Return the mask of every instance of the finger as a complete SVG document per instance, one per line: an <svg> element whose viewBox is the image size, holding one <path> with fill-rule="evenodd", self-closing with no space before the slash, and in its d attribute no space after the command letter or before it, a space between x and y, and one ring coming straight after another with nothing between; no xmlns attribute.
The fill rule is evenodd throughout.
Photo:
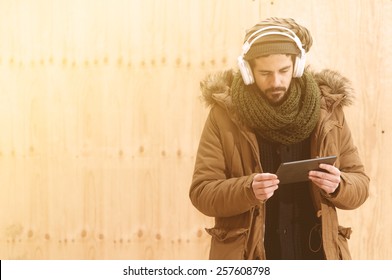
<svg viewBox="0 0 392 280"><path fill-rule="evenodd" d="M320 186L331 187L335 187L340 183L338 179L335 178L329 179L322 178L313 176L309 176L309 179L314 183Z"/></svg>
<svg viewBox="0 0 392 280"><path fill-rule="evenodd" d="M277 179L277 176L275 174L267 173L259 173L255 175L253 179L255 181L259 181L257 182L268 180Z"/></svg>
<svg viewBox="0 0 392 280"><path fill-rule="evenodd" d="M329 194L334 192L337 188L338 187L332 187L324 185L314 182L315 185L326 192L327 193Z"/></svg>
<svg viewBox="0 0 392 280"><path fill-rule="evenodd" d="M267 194L272 193L278 189L278 185L274 185L264 188L257 188L254 190L255 194L259 195L263 195Z"/></svg>
<svg viewBox="0 0 392 280"><path fill-rule="evenodd" d="M266 189L261 189L255 192L255 195L258 200L264 201L268 199L273 196L273 195L277 188L278 190L278 186L274 186L270 188L269 187L267 192Z"/></svg>
<svg viewBox="0 0 392 280"><path fill-rule="evenodd" d="M330 181L336 183L340 183L340 172L337 168L338 172L332 173L320 171L310 171L309 173L309 177L319 178L320 179Z"/></svg>
<svg viewBox="0 0 392 280"><path fill-rule="evenodd" d="M278 179L275 179L271 180L267 180L263 181L253 182L252 187L257 190L258 189L266 189L277 186L279 184L279 180Z"/></svg>
<svg viewBox="0 0 392 280"><path fill-rule="evenodd" d="M339 175L340 177L340 170L334 166L333 165L325 164L320 164L319 167L320 168L325 170L332 174Z"/></svg>
<svg viewBox="0 0 392 280"><path fill-rule="evenodd" d="M309 177L312 177L317 178L323 180L330 181L336 183L340 183L340 172L338 169L339 173L338 171L339 174L333 174L328 172L318 171L310 171L309 173Z"/></svg>
<svg viewBox="0 0 392 280"><path fill-rule="evenodd" d="M336 182L320 178L319 177L309 176L309 179L316 185L328 193L333 193L339 187L340 181L339 179L339 182Z"/></svg>

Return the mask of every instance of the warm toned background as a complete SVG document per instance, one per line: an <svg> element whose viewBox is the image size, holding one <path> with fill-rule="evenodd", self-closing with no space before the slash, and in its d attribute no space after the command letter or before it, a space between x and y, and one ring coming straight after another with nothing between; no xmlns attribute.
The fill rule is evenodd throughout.
<svg viewBox="0 0 392 280"><path fill-rule="evenodd" d="M244 31L261 19L271 16L293 17L311 31L314 41L308 61L316 71L326 67L337 70L352 80L357 93L355 105L346 111L354 137L371 179L370 199L358 210L340 212L341 224L354 227L350 245L354 259L392 259L392 220L390 216L392 200L392 115L390 110L392 101L392 0L386 0L215 0L132 1L124 0L17 0L0 0L0 259L204 259L208 257L209 239L203 228L212 225L212 220L198 213L189 202L188 194L199 137L208 111L199 100L199 80L208 73L233 67L239 54Z"/></svg>

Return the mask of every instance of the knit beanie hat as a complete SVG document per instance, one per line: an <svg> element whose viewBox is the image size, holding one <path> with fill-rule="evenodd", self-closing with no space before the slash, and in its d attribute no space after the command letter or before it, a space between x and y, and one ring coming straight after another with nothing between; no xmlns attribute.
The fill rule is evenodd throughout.
<svg viewBox="0 0 392 280"><path fill-rule="evenodd" d="M251 47L244 57L247 60L251 60L257 57L273 54L288 54L299 55L300 50L295 42L287 36L276 34L263 36L252 43ZM296 23L293 19L276 18L269 18L260 22L247 31L244 42L253 40L259 35L263 35L263 31L254 35L255 32L265 27L278 26L292 30L301 41L303 48L307 53L312 44L312 38L308 30L304 27ZM264 32L277 31L282 32L281 29L270 29ZM291 34L287 30L287 34Z"/></svg>

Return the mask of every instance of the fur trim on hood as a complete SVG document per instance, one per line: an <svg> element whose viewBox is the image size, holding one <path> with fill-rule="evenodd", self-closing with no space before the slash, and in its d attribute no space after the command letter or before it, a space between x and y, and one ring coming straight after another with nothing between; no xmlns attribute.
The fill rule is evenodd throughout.
<svg viewBox="0 0 392 280"><path fill-rule="evenodd" d="M325 104L328 109L332 109L336 106L348 106L352 104L354 99L354 91L349 80L336 71L327 69L317 73L310 70L319 86L325 101ZM208 75L200 84L202 94L202 98L205 102L207 106L211 106L215 104L223 102L229 107L231 107L231 92L230 88L233 78L236 73L234 70L228 70Z"/></svg>

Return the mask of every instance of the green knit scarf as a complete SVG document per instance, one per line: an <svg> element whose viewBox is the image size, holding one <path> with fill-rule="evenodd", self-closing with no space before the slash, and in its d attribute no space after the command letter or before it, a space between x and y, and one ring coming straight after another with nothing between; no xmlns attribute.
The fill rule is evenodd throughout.
<svg viewBox="0 0 392 280"><path fill-rule="evenodd" d="M289 88L287 98L280 105L271 105L260 92L256 85L252 85L248 86L244 84L240 73L235 73L232 84L232 97L233 103L239 114L240 119L257 133L267 140L287 145L297 143L305 139L310 135L317 123L320 113L320 90L313 76L306 70L302 77L293 79Z"/></svg>

